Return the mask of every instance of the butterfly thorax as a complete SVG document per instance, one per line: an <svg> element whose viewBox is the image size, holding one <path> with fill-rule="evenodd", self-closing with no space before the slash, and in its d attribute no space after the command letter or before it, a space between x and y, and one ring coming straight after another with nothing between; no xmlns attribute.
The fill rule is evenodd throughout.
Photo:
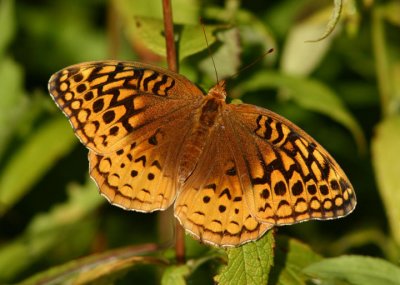
<svg viewBox="0 0 400 285"><path fill-rule="evenodd" d="M211 89L207 96L204 97L203 103L200 108L198 108L194 115L193 122L194 120L194 126L188 135L183 146L181 159L179 165L179 182L184 183L194 170L206 144L210 135L215 127L220 124L220 117L221 111L225 102L225 96L215 90L219 86L217 85Z"/></svg>

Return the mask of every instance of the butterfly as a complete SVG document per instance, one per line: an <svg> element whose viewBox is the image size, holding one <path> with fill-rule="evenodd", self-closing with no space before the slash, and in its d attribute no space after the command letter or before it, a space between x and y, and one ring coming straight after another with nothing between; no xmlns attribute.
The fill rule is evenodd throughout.
<svg viewBox="0 0 400 285"><path fill-rule="evenodd" d="M68 67L54 74L49 81L49 91L55 102L68 118L76 135L89 150L90 175L96 183L101 193L109 202L126 210L149 212L166 209L174 203L174 214L188 233L204 243L222 247L237 246L257 239L274 226L288 225L308 220L326 220L345 216L355 209L356 197L352 186L342 169L323 147L296 125L272 111L249 104L226 104L227 95L224 81L220 81L206 94L193 83L183 76L162 68L137 62L100 61L83 63Z"/></svg>

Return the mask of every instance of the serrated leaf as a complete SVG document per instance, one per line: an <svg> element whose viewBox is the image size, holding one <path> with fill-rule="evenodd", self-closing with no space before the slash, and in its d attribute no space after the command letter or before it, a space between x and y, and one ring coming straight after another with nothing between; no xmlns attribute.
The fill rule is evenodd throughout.
<svg viewBox="0 0 400 285"><path fill-rule="evenodd" d="M23 234L11 242L0 248L0 276L0 280L9 280L28 267L38 259L43 258L43 255L50 249L58 245L68 237L77 238L76 230L79 230L79 227L85 216L99 206L104 201L99 194L94 183L89 178L86 186L76 186L72 185L69 189L69 199L64 203L55 206L53 209L46 213L39 214L32 220Z"/></svg>
<svg viewBox="0 0 400 285"><path fill-rule="evenodd" d="M327 281L346 281L354 285L398 285L400 278L400 268L391 263L382 259L363 256L343 256L334 258L326 259L313 264L305 268L303 272L312 278Z"/></svg>
<svg viewBox="0 0 400 285"><path fill-rule="evenodd" d="M312 251L310 247L294 239L280 236L277 239L275 251L275 255L274 266L272 267L268 284L279 285L307 285L307 278L302 271L305 267L322 259L319 255Z"/></svg>
<svg viewBox="0 0 400 285"><path fill-rule="evenodd" d="M69 152L77 140L71 131L70 126L62 116L45 124L33 134L26 141L11 158L7 165L5 165L0 174L0 215L4 213L7 209L13 205L27 193L32 185L42 176L56 160L59 157ZM25 179L20 179L22 174Z"/></svg>
<svg viewBox="0 0 400 285"><path fill-rule="evenodd" d="M318 81L310 79L286 75L270 71L260 72L237 87L242 92L255 91L264 88L280 88L286 91L286 95L304 108L313 111L320 113L331 118L346 127L352 134L361 152L365 152L366 146L366 141L364 135L360 126L352 115L343 104L339 97L329 87Z"/></svg>
<svg viewBox="0 0 400 285"><path fill-rule="evenodd" d="M190 271L190 268L186 265L182 265L178 266L171 266L167 268L164 272L161 280L161 284L164 285L185 285L186 283L185 278L189 275Z"/></svg>
<svg viewBox="0 0 400 285"><path fill-rule="evenodd" d="M393 116L385 119L376 127L372 143L372 156L379 192L385 205L385 210L388 217L389 223L393 238L395 239L398 245L400 245L400 190L399 192L400 186L400 159L399 161L400 153L399 145L400 139L400 116Z"/></svg>
<svg viewBox="0 0 400 285"><path fill-rule="evenodd" d="M228 259L228 263L214 279L221 285L227 284L232 285L253 285L266 284L268 281L268 276L274 261L274 248L275 244L274 237L274 231L270 230L264 237L255 242L251 242L237 248L227 249Z"/></svg>

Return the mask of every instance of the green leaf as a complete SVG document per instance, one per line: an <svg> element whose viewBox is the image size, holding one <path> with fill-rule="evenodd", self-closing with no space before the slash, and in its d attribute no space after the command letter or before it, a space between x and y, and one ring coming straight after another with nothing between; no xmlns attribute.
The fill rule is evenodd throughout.
<svg viewBox="0 0 400 285"><path fill-rule="evenodd" d="M104 201L99 194L94 183L88 179L88 184L82 187L76 186L71 186L69 190L69 200L62 204L57 205L47 213L37 215L31 222L25 231L23 235L19 237L0 248L0 268L3 268L0 272L0 281L13 279L22 271L27 268L37 260L42 258L49 250L55 247L60 247L61 244L67 240L72 240L79 239L82 233L82 229L87 228L85 217L100 205ZM88 242L92 239L91 237Z"/></svg>
<svg viewBox="0 0 400 285"><path fill-rule="evenodd" d="M400 25L400 16L399 18L400 12L400 3L397 1L393 1L389 2L385 5L382 8L385 15L385 18L391 23L399 27Z"/></svg>
<svg viewBox="0 0 400 285"><path fill-rule="evenodd" d="M0 1L0 59L3 59L3 56L8 45L12 39L14 35L15 31L15 26L14 1L12 0L4 0Z"/></svg>
<svg viewBox="0 0 400 285"><path fill-rule="evenodd" d="M23 84L23 71L22 67L9 57L5 57L0 60L0 84L2 91L0 98L0 126L8 126L6 127L0 128L0 161L9 141L14 133L25 114L30 111L28 98L24 95Z"/></svg>
<svg viewBox="0 0 400 285"><path fill-rule="evenodd" d="M167 265L167 261L161 258L148 256L140 256L144 254L153 253L159 249L156 245L148 244L147 245L133 246L108 251L68 262L62 265L56 266L33 276L19 283L21 285L31 285L40 284L44 285L59 284L111 284L134 266L142 264L150 264Z"/></svg>
<svg viewBox="0 0 400 285"><path fill-rule="evenodd" d="M256 91L262 88L281 88L289 98L294 100L299 105L306 109L320 113L331 118L346 127L352 134L361 152L365 152L366 144L365 138L361 128L355 119L343 104L339 97L329 87L318 81L311 79L301 78L294 76L285 75L275 72L268 71L264 72L260 72L237 87L241 92Z"/></svg>
<svg viewBox="0 0 400 285"><path fill-rule="evenodd" d="M135 17L135 21L128 26L128 36L131 41L140 40L140 43L151 50L155 53L162 56L166 56L166 47L164 33L164 25L162 20L153 18L139 17ZM174 27L177 43L177 52L180 60L188 56L199 52L206 49L207 47L203 30L201 25L179 24L175 24ZM204 26L209 45L211 45L216 41L215 32L225 26L219 25L209 25Z"/></svg>
<svg viewBox="0 0 400 285"><path fill-rule="evenodd" d="M398 79L400 75L400 62L397 54L392 51L397 48L397 45L391 43L387 40L388 36L387 35L388 31L386 23L387 17L392 17L386 13L390 8L392 12L400 11L400 5L382 5L374 7L372 15L372 40L379 91L381 99L381 106L384 117L385 116L399 113L400 107L400 84Z"/></svg>
<svg viewBox="0 0 400 285"><path fill-rule="evenodd" d="M215 72L217 72L219 78L225 78L232 75L236 73L239 67L241 62L240 58L241 48L239 44L238 37L238 30L234 28L218 32L217 37L222 44L215 50L211 56L208 56L199 63L199 69L203 71L211 80L214 85L217 80ZM214 60L215 64L213 64L212 60Z"/></svg>
<svg viewBox="0 0 400 285"><path fill-rule="evenodd" d="M242 9L238 9L232 8L233 11L226 11L230 7L223 8L212 6L206 8L204 12L207 18L213 19L217 20L221 22L230 22L234 21L235 25L235 28L239 29L239 34L236 39L240 38L240 45L242 48L246 48L246 44L256 45L260 45L266 51L277 46L276 41L272 32L268 26L266 22L262 21L254 14L249 11ZM270 59L276 57L277 53L274 53L264 59L270 61ZM234 17L234 20L231 19Z"/></svg>
<svg viewBox="0 0 400 285"><path fill-rule="evenodd" d="M400 153L399 143L400 141L400 116L390 116L377 125L375 132L372 142L372 156L378 188L384 204L386 213L388 217L390 227L392 235L398 245L400 245L400 190L400 159L399 161Z"/></svg>
<svg viewBox="0 0 400 285"><path fill-rule="evenodd" d="M206 36L209 45L211 46L213 44L217 41L216 32L220 30L226 29L225 25L204 25L205 35L201 25L183 25L181 32L179 36L179 41L177 46L179 59L180 61L185 58L191 55L195 54L199 52L207 49L207 44L205 38Z"/></svg>
<svg viewBox="0 0 400 285"><path fill-rule="evenodd" d="M45 124L32 135L26 141L11 158L7 165L2 169L0 176L0 215L5 213L9 207L13 205L28 192L30 188L49 168L60 157L64 155L71 150L77 140L73 134L69 124L64 117L60 117ZM20 178L23 174L23 179Z"/></svg>
<svg viewBox="0 0 400 285"><path fill-rule="evenodd" d="M179 266L171 266L166 269L163 274L161 282L162 285L185 285L186 283L185 278L189 275L190 271L190 268L186 265L181 265Z"/></svg>
<svg viewBox="0 0 400 285"><path fill-rule="evenodd" d="M268 284L281 285L306 285L307 278L302 271L305 267L322 259L319 255L312 251L310 247L294 239L281 236L277 238L277 242L275 250L275 263L271 271L269 282Z"/></svg>
<svg viewBox="0 0 400 285"><path fill-rule="evenodd" d="M317 67L332 44L333 37L326 38L329 34L333 31L334 27L333 27L320 38L318 43L311 41L304 41L307 39L312 37L316 34L320 33L324 26L326 17L329 12L329 8L327 8L292 27L287 37L282 51L281 64L281 69L285 74L298 75L308 75ZM320 41L325 38L325 40Z"/></svg>
<svg viewBox="0 0 400 285"><path fill-rule="evenodd" d="M270 270L273 265L274 253L273 249L275 245L274 236L274 231L270 230L264 237L255 242L251 242L236 248L227 249L228 259L228 263L215 278L219 285L228 284L232 285L236 284L251 285L266 284L268 281L268 277Z"/></svg>
<svg viewBox="0 0 400 285"><path fill-rule="evenodd" d="M348 0L343 3L342 13L342 22L344 26L346 33L349 37L349 38L353 38L357 37L358 33L359 33L361 24L362 24L361 19L361 12L357 4L358 4L356 0Z"/></svg>
<svg viewBox="0 0 400 285"><path fill-rule="evenodd" d="M111 2L115 7L119 14L124 18L125 22L129 23L132 18L137 16L144 17L150 17L158 19L163 19L162 1L154 1L132 0L115 0ZM200 0L175 0L171 1L173 16L174 23L198 24L200 17Z"/></svg>
<svg viewBox="0 0 400 285"><path fill-rule="evenodd" d="M313 264L305 268L303 272L311 277L311 278L329 281L346 281L354 285L398 285L400 278L400 268L391 263L382 259L362 256L342 256L335 258L325 259L319 262Z"/></svg>

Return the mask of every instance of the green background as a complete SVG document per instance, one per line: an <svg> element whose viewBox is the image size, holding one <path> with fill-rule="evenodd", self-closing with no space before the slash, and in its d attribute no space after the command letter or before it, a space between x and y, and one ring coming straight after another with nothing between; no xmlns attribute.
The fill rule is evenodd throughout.
<svg viewBox="0 0 400 285"><path fill-rule="evenodd" d="M239 264L271 258L268 265L261 262L259 266L271 269L269 284L305 284L313 278L329 284L398 284L400 249L400 1L344 0L340 18L334 27L339 1L304 0L260 1L212 1L180 0L172 1L181 73L207 91L217 82L210 58L214 57L218 78L228 78L229 101L251 103L277 112L297 124L326 148L343 168L355 188L359 205L347 218L324 222L310 222L279 228L276 233L275 251L271 235L260 241L259 248L240 249L226 252L200 245L187 236L187 264L175 267L172 247L173 241L173 220L170 212L146 214L124 211L110 205L99 195L95 185L88 177L87 151L74 135L69 123L52 101L47 91L47 83L52 73L71 64L87 61L111 59L135 60L165 66L161 0L22 1L0 0L0 283L33 282L32 275L54 268L37 278L45 282L72 280L82 284L91 280L120 284L184 284L184 280L192 284L213 284L215 274L221 284L257 284L258 277L252 280L249 273L237 278L235 274L249 269L238 267L222 267L227 263L231 266L240 254ZM110 265L105 255L109 250L133 245L125 251L131 253L128 257L120 252L108 252L121 263ZM100 273L82 274L89 268L110 272L105 277ZM210 52L207 48L200 20L204 21ZM333 30L328 37L315 42L309 42L320 38L328 30ZM266 282L269 271L261 273L260 282ZM273 54L263 55L271 48L275 48ZM360 268L355 272L349 272L349 268ZM153 246L161 242L162 249ZM369 276L377 271L380 276ZM78 259L88 256L92 259Z"/></svg>

